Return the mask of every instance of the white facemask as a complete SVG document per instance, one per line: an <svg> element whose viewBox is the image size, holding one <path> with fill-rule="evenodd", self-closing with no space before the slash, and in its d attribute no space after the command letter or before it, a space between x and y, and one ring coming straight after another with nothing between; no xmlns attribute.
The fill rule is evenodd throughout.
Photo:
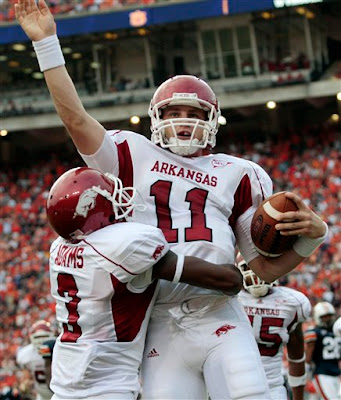
<svg viewBox="0 0 341 400"><path fill-rule="evenodd" d="M196 138L192 140L192 144L195 146L188 146L188 140L175 139L177 138L173 137L172 137L168 139L168 144L170 144L169 150L176 154L183 156L186 156L191 155L198 151L198 149L197 145L199 144L199 140Z"/></svg>

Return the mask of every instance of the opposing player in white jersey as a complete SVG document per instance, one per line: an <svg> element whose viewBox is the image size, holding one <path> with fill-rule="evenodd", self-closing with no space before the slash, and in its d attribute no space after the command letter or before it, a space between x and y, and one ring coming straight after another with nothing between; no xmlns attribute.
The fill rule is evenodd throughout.
<svg viewBox="0 0 341 400"><path fill-rule="evenodd" d="M293 395L293 400L303 400L306 380L305 367L304 341L302 329L302 323L310 317L311 305L306 295L287 287L275 286L266 283L255 275L253 271L248 268L246 263L243 259L237 264L243 276L244 289L240 292L238 296L251 323L258 346L269 385L272 400L288 400L288 394L284 385L284 378L282 374L283 354L284 346L287 346L289 369L288 382L291 387Z"/></svg>
<svg viewBox="0 0 341 400"><path fill-rule="evenodd" d="M45 363L43 358L39 353L39 347L45 340L55 338L53 331L49 322L43 320L39 320L33 324L29 332L30 344L27 345L19 349L16 359L18 365L22 368L27 369L34 383L34 388L36 392L36 400L50 400L53 394L46 381L45 370Z"/></svg>
<svg viewBox="0 0 341 400"><path fill-rule="evenodd" d="M65 67L56 32L55 22L44 1L40 0L38 7L33 0L19 0L15 7L17 19L26 33L33 41L38 60L58 112L79 151L88 165L120 177L125 185L136 187L145 203L146 211L135 210L133 214L134 221L150 224L161 228L172 250L188 255L194 255L214 263L234 263L236 243L251 268L266 281L271 282L294 268L320 244L327 232L326 224L294 194L288 194L298 205L299 211L280 215L280 219L291 218L296 222L278 223L277 228L285 235L302 235L293 249L287 252L274 261L259 255L253 247L250 235L250 223L254 212L261 201L272 193L272 181L262 168L252 162L222 154L209 154L214 146L220 112L218 101L211 88L202 80L193 76L177 76L163 83L154 94L150 106L152 141L133 132L107 130L85 111ZM202 289L193 286L166 282L161 288L149 327L142 369L143 397L147 399L206 399L208 390L211 399L269 399L268 386L250 324L238 300L215 291Z"/></svg>
<svg viewBox="0 0 341 400"><path fill-rule="evenodd" d="M113 176L107 176L94 169L83 167L73 169L62 175L51 188L47 203L47 214L50 224L60 236L51 244L50 257L51 292L57 303L56 309L57 319L61 327L61 333L57 339L53 350L51 387L55 394L53 399L135 399L140 389L138 374L144 347L146 331L150 313L157 291L157 278L187 281L210 288L221 290L230 296L236 293L243 287L241 273L232 265L214 265L194 257L177 256L170 251L161 229L147 225L125 221L133 210L134 188L123 188L120 180Z"/></svg>

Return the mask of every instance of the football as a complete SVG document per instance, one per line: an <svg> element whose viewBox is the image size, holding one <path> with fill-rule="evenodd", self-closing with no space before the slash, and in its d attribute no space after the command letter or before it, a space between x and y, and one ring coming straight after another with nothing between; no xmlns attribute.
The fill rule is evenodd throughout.
<svg viewBox="0 0 341 400"><path fill-rule="evenodd" d="M295 202L285 196L284 190L273 195L263 201L254 214L251 224L251 234L252 240L258 252L264 256L273 257L279 256L284 252L288 250L292 247L298 236L283 236L274 228L278 221L275 216L280 212L296 211L298 208Z"/></svg>

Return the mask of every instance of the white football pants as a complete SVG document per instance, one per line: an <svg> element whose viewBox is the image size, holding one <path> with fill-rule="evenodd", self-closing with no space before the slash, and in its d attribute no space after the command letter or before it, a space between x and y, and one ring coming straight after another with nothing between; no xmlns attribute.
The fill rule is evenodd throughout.
<svg viewBox="0 0 341 400"><path fill-rule="evenodd" d="M258 349L251 326L243 308L237 298L213 297L201 298L190 300L170 309L169 306L155 306L152 318L149 325L145 350L142 366L142 399L149 400L153 399L160 400L170 399L175 400L206 400L209 394L211 400L239 400L243 399L266 400L270 399L269 389Z"/></svg>
<svg viewBox="0 0 341 400"><path fill-rule="evenodd" d="M324 375L320 374L318 375L314 375L313 380L312 380L315 388L321 399L326 400L341 400L340 385L340 379L338 376Z"/></svg>
<svg viewBox="0 0 341 400"><path fill-rule="evenodd" d="M272 400L288 400L289 397L288 396L287 390L284 385L273 388L270 388L270 395Z"/></svg>

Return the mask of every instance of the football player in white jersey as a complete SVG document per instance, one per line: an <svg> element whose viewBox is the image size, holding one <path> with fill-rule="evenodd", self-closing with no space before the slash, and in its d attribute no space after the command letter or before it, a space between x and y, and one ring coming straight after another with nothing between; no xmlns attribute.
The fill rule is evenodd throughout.
<svg viewBox="0 0 341 400"><path fill-rule="evenodd" d="M293 193L286 194L297 203L299 211L279 214L279 221L288 218L294 222L278 223L277 228L284 235L302 235L294 247L274 261L259 255L251 243L250 224L254 212L263 199L272 194L272 182L263 169L254 163L224 154L209 154L215 143L220 111L216 96L206 82L194 76L177 76L166 81L157 89L151 101L149 112L151 118L152 142L142 135L126 131L108 131L85 111L65 67L65 63L56 33L56 26L52 15L43 0L36 5L34 0L18 0L15 9L18 21L33 43L39 63L59 115L82 157L88 165L120 177L125 185L136 187L147 206L145 212L135 209L133 215L134 221L160 227L173 251L188 255L193 255L214 263L234 264L236 243L250 267L263 279L270 282L291 271L322 242L327 232L326 224ZM269 390L252 330L241 305L235 297L228 297L218 292L188 285L163 282L150 323L142 369L143 397L147 399L205 399L208 391L212 400L232 398L245 399L269 399Z"/></svg>
<svg viewBox="0 0 341 400"><path fill-rule="evenodd" d="M51 389L55 392L53 399L135 399L140 389L138 377L149 317L158 287L156 277L175 281L186 281L206 287L221 290L228 295L236 294L242 288L242 277L234 265L214 265L194 257L184 257L171 252L162 232L158 227L126 221L135 207L143 207L134 203L135 189L122 186L122 182L117 178L87 167L71 169L61 176L51 188L47 203L47 214L50 224L60 236L52 243L50 251L50 270L51 292L57 303L56 314L61 330L53 349Z"/></svg>
<svg viewBox="0 0 341 400"><path fill-rule="evenodd" d="M284 378L282 374L283 354L284 346L287 346L289 369L288 382L291 387L294 400L304 400L304 389L306 381L304 343L302 328L302 323L310 317L311 305L307 297L302 293L287 287L275 286L266 283L260 279L247 266L246 262L242 260L237 264L243 276L243 289L238 296L251 323L258 346L269 385L272 400L288 400L288 394L284 385Z"/></svg>
<svg viewBox="0 0 341 400"><path fill-rule="evenodd" d="M39 346L46 340L55 338L54 333L49 322L43 320L39 320L33 324L29 332L30 344L19 349L16 359L18 365L28 370L31 377L34 383L34 388L36 392L36 400L50 400L53 394L46 381L45 368L45 363L43 358L39 353Z"/></svg>

